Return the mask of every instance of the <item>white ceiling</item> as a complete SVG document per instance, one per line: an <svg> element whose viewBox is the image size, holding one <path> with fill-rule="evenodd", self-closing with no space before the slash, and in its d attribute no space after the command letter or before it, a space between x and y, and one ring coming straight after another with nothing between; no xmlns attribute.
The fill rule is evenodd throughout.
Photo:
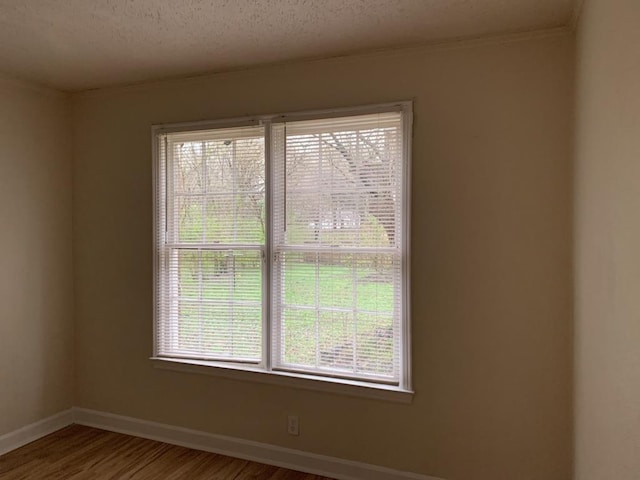
<svg viewBox="0 0 640 480"><path fill-rule="evenodd" d="M307 58L333 56L376 49L427 43L449 39L509 33L567 25L571 17L573 0L0 0L0 68L3 72L66 90L79 90L231 69L245 66Z"/></svg>

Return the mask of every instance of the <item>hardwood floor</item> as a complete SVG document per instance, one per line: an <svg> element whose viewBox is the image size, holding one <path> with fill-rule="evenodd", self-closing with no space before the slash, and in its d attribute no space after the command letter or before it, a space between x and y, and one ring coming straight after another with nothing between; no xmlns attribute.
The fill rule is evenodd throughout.
<svg viewBox="0 0 640 480"><path fill-rule="evenodd" d="M77 425L73 425L52 434L0 457L0 480L101 480L105 479L114 480L214 480L331 480L323 477L214 454L170 445L158 442Z"/></svg>

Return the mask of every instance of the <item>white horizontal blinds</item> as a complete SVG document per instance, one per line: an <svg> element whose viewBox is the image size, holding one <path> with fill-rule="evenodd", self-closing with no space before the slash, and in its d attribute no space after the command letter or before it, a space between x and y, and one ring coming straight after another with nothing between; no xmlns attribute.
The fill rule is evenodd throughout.
<svg viewBox="0 0 640 480"><path fill-rule="evenodd" d="M229 250L172 248L170 252L168 273L172 283L170 287L171 315L168 320L172 337L171 348L167 355L180 357L258 362L261 357L261 324L262 320L261 283L262 256L260 250Z"/></svg>
<svg viewBox="0 0 640 480"><path fill-rule="evenodd" d="M285 219L284 215L286 179L284 170L286 150L286 128L284 124L271 124L271 156L270 160L271 180L271 203L272 207L271 218L271 247L273 256L271 260L271 283L270 287L271 303L270 321L271 353L270 364L277 367L282 356L282 348L281 335L283 324L282 319L283 312L281 299L283 294L283 285L281 280L283 271L281 261L281 257L278 253L277 246L284 245Z"/></svg>
<svg viewBox="0 0 640 480"><path fill-rule="evenodd" d="M155 139L156 158L154 159L156 163L154 172L155 178L155 219L154 258L155 262L154 275L154 301L155 315L154 332L155 336L154 351L157 354L168 349L169 345L168 333L165 320L169 314L170 303L165 293L169 285L166 273L167 257L167 251L165 247L167 226L166 222L167 218L166 202L167 190L167 177L166 173L167 155L167 135L158 135Z"/></svg>
<svg viewBox="0 0 640 480"><path fill-rule="evenodd" d="M286 244L312 244L330 246L393 247L397 245L396 230L399 226L402 161L401 113L388 113L351 117L286 123L286 155L287 233Z"/></svg>
<svg viewBox="0 0 640 480"><path fill-rule="evenodd" d="M403 112L392 112L313 119L309 116L270 117L259 127L254 119L251 126L163 133L157 137L156 202L156 300L156 355L168 357L261 364L266 368L405 386L403 322L405 233L404 150ZM270 212L266 212L266 188L269 184ZM270 138L269 150L265 148L265 138Z"/></svg>
<svg viewBox="0 0 640 480"><path fill-rule="evenodd" d="M204 132L198 137L195 132L169 135L169 145L172 154L171 175L173 186L171 193L172 201L171 240L176 243L262 244L264 240L264 131L262 127L245 127Z"/></svg>
<svg viewBox="0 0 640 480"><path fill-rule="evenodd" d="M264 129L260 127L237 128L166 134L166 234L161 244L162 275L160 293L161 308L158 345L158 354L172 357L259 363L262 357L262 314L265 184Z"/></svg>
<svg viewBox="0 0 640 480"><path fill-rule="evenodd" d="M274 277L279 287L273 291L277 317L273 335L280 341L275 366L284 369L399 384L400 378L402 279L402 190L403 148L402 113L392 112L330 119L288 122L283 126L284 160L275 164L274 192L284 192L274 199L276 269Z"/></svg>

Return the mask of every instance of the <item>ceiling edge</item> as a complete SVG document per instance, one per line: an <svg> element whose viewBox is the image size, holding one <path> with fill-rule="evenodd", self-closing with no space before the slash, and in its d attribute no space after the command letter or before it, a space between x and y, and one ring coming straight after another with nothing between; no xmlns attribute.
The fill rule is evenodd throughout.
<svg viewBox="0 0 640 480"><path fill-rule="evenodd" d="M289 65L298 65L308 63L349 61L356 58L381 57L455 49L470 48L487 45L510 43L567 35L573 32L570 25L541 29L521 31L506 34L465 37L461 37L412 45L361 51L340 55L301 58L277 62L258 64L188 75L180 75L119 85L79 90L65 90L74 97L85 97L147 88L160 87L172 84L193 81L201 81L206 79L238 74L242 72L274 69Z"/></svg>
<svg viewBox="0 0 640 480"><path fill-rule="evenodd" d="M68 98L73 92L66 91L35 81L21 78L4 72L0 72L0 89L5 85L15 88L32 91L33 92L57 98Z"/></svg>

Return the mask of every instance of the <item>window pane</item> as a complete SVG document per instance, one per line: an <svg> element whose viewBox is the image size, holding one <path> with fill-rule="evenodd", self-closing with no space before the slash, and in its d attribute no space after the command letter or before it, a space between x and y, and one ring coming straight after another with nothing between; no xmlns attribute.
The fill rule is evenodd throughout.
<svg viewBox="0 0 640 480"><path fill-rule="evenodd" d="M262 323L262 252L249 250L237 251L188 250L174 249L171 256L170 270L173 275L170 321L176 340L173 350L188 356L203 358L232 358L259 361L261 353Z"/></svg>
<svg viewBox="0 0 640 480"><path fill-rule="evenodd" d="M286 148L286 220L286 244L348 245L353 246L387 247L395 245L401 210L401 199L400 195L402 165L401 146L401 125L399 115L392 122L387 118L377 127L369 119L361 125L356 121L340 130L328 128L324 120L313 133L313 122L296 122L287 125Z"/></svg>
<svg viewBox="0 0 640 480"><path fill-rule="evenodd" d="M291 252L284 251L279 254L280 261L282 301L281 305L282 317L281 331L282 345L282 365L313 370L324 370L351 375L366 374L388 377L393 376L398 350L397 335L400 329L396 321L399 304L398 288L400 280L399 260L395 254L381 253Z"/></svg>
<svg viewBox="0 0 640 480"><path fill-rule="evenodd" d="M169 153L167 183L167 242L183 245L169 247L161 255L166 261L161 298L164 323L158 328L163 340L159 344L161 355L219 360L260 362L262 358L263 289L262 284L263 273L262 248L264 244L265 188L264 130L261 126L237 128L175 133L167 136L167 149ZM184 244L198 244L198 248L188 249ZM238 250L237 244L256 248Z"/></svg>
<svg viewBox="0 0 640 480"><path fill-rule="evenodd" d="M403 124L401 112L288 122L282 127L276 126L272 135L275 179L274 192L274 246L277 256L274 277L278 284L273 292L278 325L274 337L280 342L276 364L278 368L307 371L311 373L400 383L402 332L401 324L402 312L403 179Z"/></svg>
<svg viewBox="0 0 640 480"><path fill-rule="evenodd" d="M173 161L172 165L173 199L169 204L173 221L173 237L176 242L189 243L255 244L264 242L265 195L264 172L264 137L261 129L253 128L247 129L232 129L224 136L225 130L217 131L215 136L207 135L205 131L200 139L189 136L182 141L179 135L172 143Z"/></svg>

